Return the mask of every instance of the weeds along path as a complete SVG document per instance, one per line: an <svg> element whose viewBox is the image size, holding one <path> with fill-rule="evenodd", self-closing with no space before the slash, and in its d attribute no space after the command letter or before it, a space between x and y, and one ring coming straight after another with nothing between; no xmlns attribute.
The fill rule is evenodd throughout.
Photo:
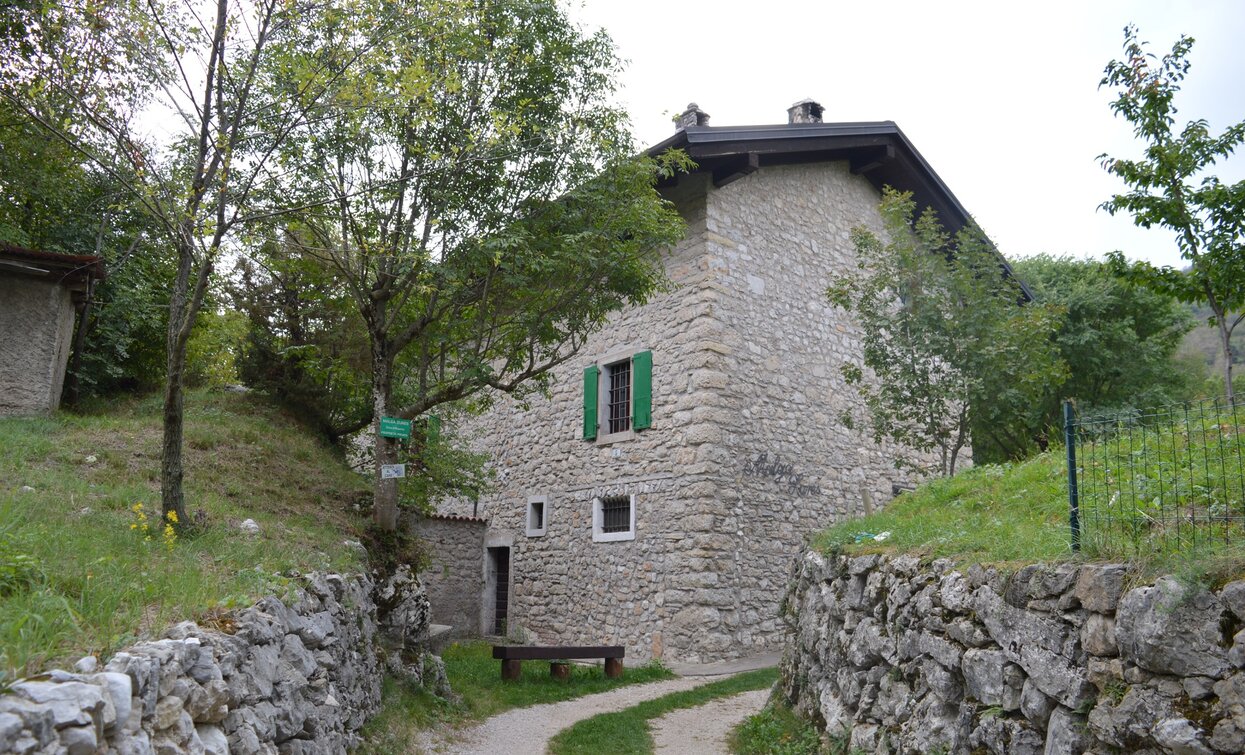
<svg viewBox="0 0 1245 755"><path fill-rule="evenodd" d="M651 722L655 753L661 755L718 755L729 752L728 739L732 729L748 717L761 711L770 695L769 689L744 692L733 696L712 700L700 706L677 709Z"/></svg>
<svg viewBox="0 0 1245 755"><path fill-rule="evenodd" d="M431 732L427 740L420 743L425 752L458 755L544 755L549 741L555 734L579 721L599 714L622 710L642 702L675 692L691 689L711 680L705 677L684 677L666 681L626 686L613 690L557 703L545 704L512 710L493 717L476 726L467 729Z"/></svg>

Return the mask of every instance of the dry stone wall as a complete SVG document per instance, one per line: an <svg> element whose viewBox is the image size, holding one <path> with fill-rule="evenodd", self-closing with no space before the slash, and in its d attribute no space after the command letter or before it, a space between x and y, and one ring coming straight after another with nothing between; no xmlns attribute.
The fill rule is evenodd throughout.
<svg viewBox="0 0 1245 755"><path fill-rule="evenodd" d="M1131 590L1128 571L1121 565L1032 565L1007 576L993 568L954 569L946 559L927 564L911 556L826 556L807 552L798 562L784 602L784 616L791 633L782 668L781 691L798 710L822 723L829 734L848 736L853 750L882 753L958 752L1062 755L1123 752L1204 754L1245 752L1245 582L1234 582L1214 592L1166 577Z"/></svg>
<svg viewBox="0 0 1245 755"><path fill-rule="evenodd" d="M112 753L140 755L151 753L245 753L343 753L359 741L358 731L379 706L385 628L378 626L372 581L366 577L330 574L308 576L289 605L271 596L208 629L188 621L172 628L163 639L138 643L114 655L102 668L93 656L80 660L73 672L57 671L15 683L0 699L0 753ZM427 625L427 602L416 582L398 580L380 592L393 603L402 626L396 633L418 632Z"/></svg>

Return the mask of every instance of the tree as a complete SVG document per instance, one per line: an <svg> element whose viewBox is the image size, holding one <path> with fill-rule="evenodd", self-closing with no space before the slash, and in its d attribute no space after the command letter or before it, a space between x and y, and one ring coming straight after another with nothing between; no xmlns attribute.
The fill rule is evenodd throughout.
<svg viewBox="0 0 1245 755"><path fill-rule="evenodd" d="M369 358L367 336L350 297L327 264L313 255L305 253L287 238L284 242L265 240L238 261L228 291L233 306L247 316L249 327L239 363L239 376L246 385L263 391L333 442L368 422L371 415L368 372Z"/></svg>
<svg viewBox="0 0 1245 755"><path fill-rule="evenodd" d="M851 313L861 329L863 363L843 365L844 378L861 393L875 440L888 439L919 451L937 451L940 474L954 475L962 451L970 440L972 427L1005 424L1032 410L1038 397L1066 376L1066 366L1058 357L1053 338L1059 312L1043 304L1020 305L1023 295L1018 283L1004 272L997 254L977 226L970 223L952 237L941 226L932 210L927 210L914 222L915 205L910 195L885 188L880 208L886 238L860 226L851 232L857 261L854 269L834 278L827 292L831 302Z"/></svg>
<svg viewBox="0 0 1245 755"><path fill-rule="evenodd" d="M131 201L148 215L177 261L168 289L161 484L162 514L171 521L187 522L183 491L182 446L187 348L217 261L236 230L289 209L279 202L256 208L254 201L260 195L271 202L280 195L261 191L273 178L273 156L318 103L339 74L365 49L394 30L379 15L366 33L342 42L330 64L301 69L302 79L275 100L259 79L263 66L276 65L272 53L299 45L289 38L305 15L321 12L319 4L308 1L264 0L248 3L211 0L200 5L134 0L71 6L27 0L8 11L0 31L0 51L9 62L0 73L0 95L22 116L124 186ZM167 119L175 125L168 139L145 138L137 127L140 115Z"/></svg>
<svg viewBox="0 0 1245 755"><path fill-rule="evenodd" d="M664 281L656 249L682 237L682 221L654 189L655 180L684 164L676 153L658 160L635 157L622 112L608 104L619 63L605 35L582 36L554 0L520 0L504 3L440 0L415 5L368 0L351 5L351 13L326 13L304 19L306 44L286 49L269 79L275 96L296 86L306 70L331 62L339 39L364 35L382 13L396 13L405 32L371 49L337 83L331 102L281 152L293 179L283 191L308 209L270 231L328 266L354 304L369 343L371 411L358 428L371 421L377 466L374 517L382 531L396 528L399 510L397 481L380 479L378 466L398 460L398 443L378 433L382 416L417 418L437 406L497 392L521 395L544 387L553 368L569 359L609 313L626 304L644 302Z"/></svg>
<svg viewBox="0 0 1245 755"><path fill-rule="evenodd" d="M1071 368L1063 385L1051 383L1037 399L1036 411L1017 416L1015 423L973 427L973 451L975 461L999 461L1023 458L1035 450L1044 450L1053 429L1062 426L1061 405L1063 398L1076 398L1080 409L1152 406L1177 400L1187 391L1187 376L1173 358L1192 322L1186 307L1164 294L1131 284L1115 276L1106 262L1041 255L1012 262L1016 276L1025 282L1038 302L1061 311L1055 339L1060 358Z"/></svg>
<svg viewBox="0 0 1245 755"><path fill-rule="evenodd" d="M1131 279L1187 302L1206 302L1212 313L1211 324L1217 327L1224 356L1225 398L1233 404L1231 336L1245 315L1240 312L1245 303L1245 180L1229 185L1204 172L1221 159L1229 157L1245 137L1245 120L1230 126L1220 136L1213 136L1205 119L1189 121L1178 134L1174 131L1175 97L1189 69L1187 56L1195 40L1182 36L1161 59L1147 52L1134 25L1124 29L1125 60L1111 60L1100 84L1117 90L1111 109L1132 124L1135 136L1147 144L1143 158L1132 160L1100 156L1105 170L1123 179L1130 191L1112 197L1100 206L1110 213L1129 212L1138 226L1149 228L1158 225L1174 232L1181 255L1190 265L1188 272L1141 263L1129 265L1119 251L1110 256L1115 267Z"/></svg>

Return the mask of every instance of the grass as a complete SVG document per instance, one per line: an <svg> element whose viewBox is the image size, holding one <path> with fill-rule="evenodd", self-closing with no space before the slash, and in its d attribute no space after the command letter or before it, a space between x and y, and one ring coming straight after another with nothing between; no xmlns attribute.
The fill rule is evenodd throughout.
<svg viewBox="0 0 1245 755"><path fill-rule="evenodd" d="M813 537L812 546L824 554L907 553L929 558L948 557L961 564L982 563L1001 565L1078 560L1130 561L1139 580L1162 574L1173 574L1185 581L1214 587L1245 575L1245 538L1230 541L1201 541L1196 548L1171 548L1169 540L1154 539L1147 548L1138 548L1136 541L1105 541L1085 536L1082 553L1072 552L1068 514L1065 449L1054 448L1022 463L972 467L951 478L938 478L896 498L880 512L833 526Z"/></svg>
<svg viewBox="0 0 1245 755"><path fill-rule="evenodd" d="M718 698L732 696L743 692L770 687L776 682L778 673L776 667L743 673L685 691L669 694L617 712L602 714L581 721L560 733L550 741L549 752L555 755L595 755L599 753L652 753L654 746L648 722L673 710L697 706Z"/></svg>
<svg viewBox="0 0 1245 755"><path fill-rule="evenodd" d="M1117 414L1103 419L1084 418L1078 426L1078 459L1081 508L1087 549L1142 554L1157 551L1199 550L1245 540L1245 411L1214 400L1173 406L1140 413Z"/></svg>
<svg viewBox="0 0 1245 755"><path fill-rule="evenodd" d="M167 540L159 520L160 396L120 402L92 413L0 419L0 650L0 676L30 674L88 653L103 656L172 622L247 604L265 593L280 593L289 585L288 572L357 567L356 557L342 542L355 537L359 518L349 510L368 487L334 452L285 415L250 396L192 392L187 401L185 452L187 509L205 511L207 524L201 533ZM262 527L259 537L242 536L234 525L250 517ZM134 505L141 504L148 528L144 531Z"/></svg>
<svg viewBox="0 0 1245 755"><path fill-rule="evenodd" d="M550 677L548 664L540 661L524 662L520 679L504 682L500 678L500 662L491 657L491 645L483 642L452 644L442 654L451 687L458 700L451 703L437 698L421 688L410 686L391 678L386 680L382 697L382 711L363 728L366 743L359 751L376 755L407 752L416 731L437 726L459 726L484 719L510 709L545 703L558 702L623 686L673 678L673 674L662 666L655 664L626 669L621 678L607 679L600 667L572 665L570 680L555 680Z"/></svg>
<svg viewBox="0 0 1245 755"><path fill-rule="evenodd" d="M788 706L780 702L771 702L760 712L748 718L732 731L730 739L731 752L737 755L815 755L824 751L820 732L814 724L800 717Z"/></svg>
<svg viewBox="0 0 1245 755"><path fill-rule="evenodd" d="M950 478L938 478L896 498L882 511L829 528L815 537L812 545L826 554L840 549L855 553L885 552L918 554L930 557L950 557L957 560L991 562L1053 561L1072 557L1069 538L1064 456L1061 450L1053 450L1022 463L973 467Z"/></svg>

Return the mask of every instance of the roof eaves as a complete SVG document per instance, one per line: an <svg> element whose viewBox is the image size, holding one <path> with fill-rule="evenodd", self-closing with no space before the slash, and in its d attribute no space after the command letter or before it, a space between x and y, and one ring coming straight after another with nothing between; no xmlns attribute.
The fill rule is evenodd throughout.
<svg viewBox="0 0 1245 755"><path fill-rule="evenodd" d="M747 152L746 145L816 139L823 140L839 137L849 140L870 137L893 139L910 157L918 180L927 185L949 210L959 217L943 219L944 223L950 220L959 227L972 221L972 216L894 121L866 122L778 124L716 127L710 126L692 126L681 129L670 137L646 150L646 154L653 156L672 148L686 148L693 152L697 145L734 143L740 145L739 153ZM1024 282L1017 277L1004 256L990 240L990 244L1007 275L1017 282L1026 300L1033 301L1034 295Z"/></svg>
<svg viewBox="0 0 1245 755"><path fill-rule="evenodd" d="M76 255L39 251L0 241L0 260L14 263L11 268L21 273L52 279L62 283L71 281L76 282L89 278L104 279L107 274L102 257L94 255Z"/></svg>

